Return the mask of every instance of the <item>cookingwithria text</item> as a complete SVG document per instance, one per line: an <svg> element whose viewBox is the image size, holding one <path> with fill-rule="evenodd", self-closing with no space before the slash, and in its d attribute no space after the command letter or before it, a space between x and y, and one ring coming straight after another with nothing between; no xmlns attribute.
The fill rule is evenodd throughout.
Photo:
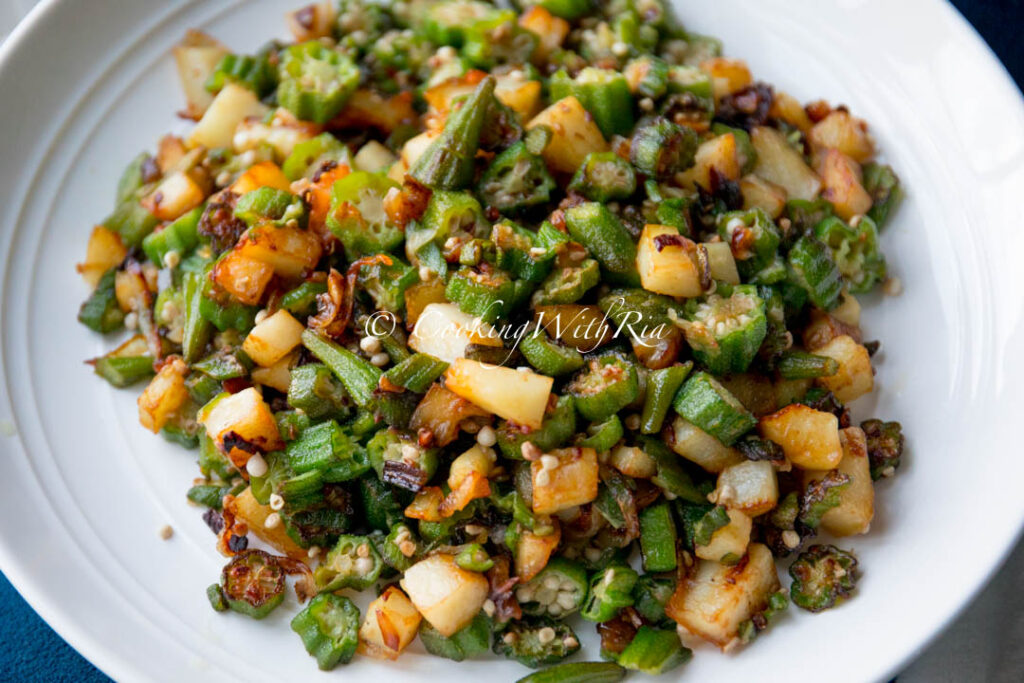
<svg viewBox="0 0 1024 683"><path fill-rule="evenodd" d="M415 334L421 338L439 339L447 337L469 339L477 343L498 342L512 353L526 337L539 335L542 329L557 339L571 338L575 347L581 352L587 353L612 340L628 335L633 344L654 349L669 333L669 325L663 322L656 325L646 322L641 311L625 309L625 299L613 299L607 310L600 310L595 307L557 307L557 313L540 309L533 319L517 324L509 323L492 325L477 317L466 316L464 320L452 320L442 307L427 306L416 321ZM393 334L400 323L397 317L387 311L379 311L366 318L364 329L368 336L383 337ZM499 299L492 304L498 311L505 306Z"/></svg>

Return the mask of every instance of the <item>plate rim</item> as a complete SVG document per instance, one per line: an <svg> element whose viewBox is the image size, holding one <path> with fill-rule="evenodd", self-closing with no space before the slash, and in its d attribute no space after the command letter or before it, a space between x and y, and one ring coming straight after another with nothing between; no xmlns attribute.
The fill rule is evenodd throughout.
<svg viewBox="0 0 1024 683"><path fill-rule="evenodd" d="M148 672L141 672L108 643L97 637L83 624L71 617L49 593L43 583L34 580L26 566L20 562L14 545L0 535L0 569L12 585L39 616L67 643L99 670L115 680L144 677L149 678ZM1024 535L1024 517L1018 520L1016 531L1005 538L999 556L962 596L956 609L949 612L943 621L934 624L916 646L885 668L887 678L904 669L919 656L966 611L1002 567ZM1011 76L1007 68L977 30L949 0L929 0L934 12L945 12L960 33L968 36L975 49L980 48L986 59L989 73L996 79L1000 90L1012 94L1002 104L1004 114L1024 115L1024 92ZM0 73L6 68L13 55L40 30L44 29L50 15L60 12L63 6L71 4L71 0L41 0L19 22L0 46Z"/></svg>

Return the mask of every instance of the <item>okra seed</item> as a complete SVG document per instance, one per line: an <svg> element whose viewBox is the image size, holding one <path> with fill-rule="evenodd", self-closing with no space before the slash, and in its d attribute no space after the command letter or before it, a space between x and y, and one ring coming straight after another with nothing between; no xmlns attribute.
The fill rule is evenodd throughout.
<svg viewBox="0 0 1024 683"><path fill-rule="evenodd" d="M493 428L489 426L483 426L477 434L477 441L479 445L488 448L494 446L496 443L496 434Z"/></svg>
<svg viewBox="0 0 1024 683"><path fill-rule="evenodd" d="M563 641L564 646L569 649L577 647L579 644L578 640L574 637L568 635Z"/></svg>
<svg viewBox="0 0 1024 683"><path fill-rule="evenodd" d="M376 353L371 357L370 361L373 365L378 367L382 367L388 363L390 359L386 353Z"/></svg>
<svg viewBox="0 0 1024 683"><path fill-rule="evenodd" d="M538 632L538 639L542 644L546 644L552 642L556 635L555 630L551 627L542 627Z"/></svg>
<svg viewBox="0 0 1024 683"><path fill-rule="evenodd" d="M133 330L137 329L138 325L138 317L137 313L133 312L129 312L126 316L125 314L124 323L125 327L129 330Z"/></svg>
<svg viewBox="0 0 1024 683"><path fill-rule="evenodd" d="M545 487L550 485L550 476L549 471L543 469L536 475L536 483L538 486Z"/></svg>
<svg viewBox="0 0 1024 683"><path fill-rule="evenodd" d="M800 537L798 533L792 530L785 530L782 534L782 540L788 549L795 549L800 543Z"/></svg>
<svg viewBox="0 0 1024 683"><path fill-rule="evenodd" d="M550 454L546 454L541 456L540 460L543 470L552 470L557 469L559 465L559 461L558 457Z"/></svg>
<svg viewBox="0 0 1024 683"><path fill-rule="evenodd" d="M308 559L315 559L320 555L321 549L319 546L313 545L308 549L307 553Z"/></svg>
<svg viewBox="0 0 1024 683"><path fill-rule="evenodd" d="M364 543L358 546L356 553L359 558L367 558L369 555L369 549L368 545Z"/></svg>
<svg viewBox="0 0 1024 683"><path fill-rule="evenodd" d="M510 645L515 642L517 638L516 634L512 632L507 632L502 638L503 642Z"/></svg>
<svg viewBox="0 0 1024 683"><path fill-rule="evenodd" d="M164 524L159 530L159 537L163 540L169 540L173 535L173 528L169 525Z"/></svg>
<svg viewBox="0 0 1024 683"><path fill-rule="evenodd" d="M269 498L269 506L272 510L277 511L283 509L285 501L284 501L283 497L276 493L272 493Z"/></svg>
<svg viewBox="0 0 1024 683"><path fill-rule="evenodd" d="M569 610L575 607L576 601L573 594L563 592L559 594L556 600L557 604L564 610Z"/></svg>
<svg viewBox="0 0 1024 683"><path fill-rule="evenodd" d="M895 472L895 467L890 466L883 469L881 473L883 477L888 478L893 476Z"/></svg>
<svg viewBox="0 0 1024 683"><path fill-rule="evenodd" d="M627 55L629 51L629 46L625 43L620 41L613 44L611 48L612 53L617 56L620 57Z"/></svg>
<svg viewBox="0 0 1024 683"><path fill-rule="evenodd" d="M410 557L414 554L416 550L416 546L414 542L410 540L402 540L398 545L400 552L406 557Z"/></svg>
<svg viewBox="0 0 1024 683"><path fill-rule="evenodd" d="M548 613L552 616L558 616L562 614L563 610L560 605L556 602L549 604L547 608Z"/></svg>
<svg viewBox="0 0 1024 683"><path fill-rule="evenodd" d="M180 264L181 256L179 252L171 250L164 255L163 262L165 268L174 269Z"/></svg>
<svg viewBox="0 0 1024 683"><path fill-rule="evenodd" d="M401 448L401 457L403 461L410 462L414 462L418 461L420 453L416 447L410 444L403 444Z"/></svg>
<svg viewBox="0 0 1024 683"><path fill-rule="evenodd" d="M588 547L584 550L584 554L588 561L592 562L596 562L600 560L602 554L600 550L596 548L592 547Z"/></svg>
<svg viewBox="0 0 1024 683"><path fill-rule="evenodd" d="M273 529L279 526L281 522L281 515L277 512L271 512L265 519L264 523L264 527L268 529Z"/></svg>
<svg viewBox="0 0 1024 683"><path fill-rule="evenodd" d="M420 280L425 282L431 280L434 275L434 271L426 266L420 266L418 273Z"/></svg>
<svg viewBox="0 0 1024 683"><path fill-rule="evenodd" d="M480 525L474 524L469 524L464 527L464 531L468 534L472 536L476 536L486 531L486 527Z"/></svg>
<svg viewBox="0 0 1024 683"><path fill-rule="evenodd" d="M373 560L367 557L361 557L356 560L354 567L357 574L362 575L369 574L373 568Z"/></svg>
<svg viewBox="0 0 1024 683"><path fill-rule="evenodd" d="M627 416L625 420L625 426L629 429L633 431L638 430L641 425L641 417L637 414L634 413Z"/></svg>
<svg viewBox="0 0 1024 683"><path fill-rule="evenodd" d="M376 336L366 336L360 340L359 345L364 352L371 354L375 354L379 352L381 348L381 342Z"/></svg>
<svg viewBox="0 0 1024 683"><path fill-rule="evenodd" d="M903 288L901 279L894 276L885 280L883 284L883 292L888 296L895 297L902 293Z"/></svg>
<svg viewBox="0 0 1024 683"><path fill-rule="evenodd" d="M645 97L640 100L639 105L642 110L647 111L652 111L654 107L654 102L650 97Z"/></svg>
<svg viewBox="0 0 1024 683"><path fill-rule="evenodd" d="M517 600L520 602L532 602L534 598L534 592L532 586L527 585L520 588L516 593Z"/></svg>
<svg viewBox="0 0 1024 683"><path fill-rule="evenodd" d="M483 605L483 610L488 617L493 617L496 611L496 606L492 599L486 599Z"/></svg>
<svg viewBox="0 0 1024 683"><path fill-rule="evenodd" d="M557 576L552 574L545 577L543 582L543 586L552 590L556 590L561 586L561 582Z"/></svg>
<svg viewBox="0 0 1024 683"><path fill-rule="evenodd" d="M521 445L521 452L524 458L528 461L533 461L538 459L542 454L541 450L534 443L526 441Z"/></svg>
<svg viewBox="0 0 1024 683"><path fill-rule="evenodd" d="M264 458L258 453L254 453L248 460L246 464L246 470L251 477L261 477L265 476L268 470L268 466Z"/></svg>

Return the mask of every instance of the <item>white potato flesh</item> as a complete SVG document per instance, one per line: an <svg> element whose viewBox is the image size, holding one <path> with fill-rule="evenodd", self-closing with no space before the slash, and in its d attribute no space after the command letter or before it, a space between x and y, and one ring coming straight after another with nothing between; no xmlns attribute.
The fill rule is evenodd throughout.
<svg viewBox="0 0 1024 683"><path fill-rule="evenodd" d="M842 449L839 436L838 419L831 413L816 410L801 404L792 404L760 420L759 429L761 436L771 440L781 446L787 459L794 465L802 469L813 469L824 470L836 468L842 457Z"/></svg>
<svg viewBox="0 0 1024 683"><path fill-rule="evenodd" d="M695 547L695 555L701 559L722 562L730 559L737 560L746 554L746 550L749 543L752 526L751 518L739 510L728 509L729 524L716 530L707 545L699 545Z"/></svg>
<svg viewBox="0 0 1024 683"><path fill-rule="evenodd" d="M445 374L445 387L450 391L491 413L534 429L541 427L553 383L553 378L527 371L487 364L459 357L450 365Z"/></svg>
<svg viewBox="0 0 1024 683"><path fill-rule="evenodd" d="M306 327L293 317L288 311L282 309L260 321L249 333L243 343L242 349L258 365L268 368L274 365L287 355L301 343L301 335Z"/></svg>
<svg viewBox="0 0 1024 683"><path fill-rule="evenodd" d="M220 91L206 110L189 137L189 141L192 146L204 146L208 148L231 146L236 129L241 122L250 117L263 117L269 108L261 102L251 90L230 82Z"/></svg>
<svg viewBox="0 0 1024 683"><path fill-rule="evenodd" d="M656 293L679 297L695 297L703 294L699 272L692 256L696 247L692 241L680 236L677 229L671 226L649 224L644 227L637 249L636 264L643 288Z"/></svg>
<svg viewBox="0 0 1024 683"><path fill-rule="evenodd" d="M494 328L481 320L461 311L456 305L448 303L431 303L424 308L417 319L415 327L409 337L408 344L413 350L433 356L448 363L452 363L464 355L466 346L470 344L477 344L501 348L503 344Z"/></svg>
<svg viewBox="0 0 1024 683"><path fill-rule="evenodd" d="M676 453L706 470L713 473L719 473L729 466L741 463L745 460L739 452L722 444L719 440L702 430L680 416L675 418L671 426L670 437L668 444Z"/></svg>
<svg viewBox="0 0 1024 683"><path fill-rule="evenodd" d="M815 198L822 186L821 178L806 164L802 155L790 146L783 134L775 129L764 127L755 127L751 133L751 140L758 155L758 159L754 169L754 174L785 189L789 198L810 200Z"/></svg>
<svg viewBox="0 0 1024 683"><path fill-rule="evenodd" d="M719 475L714 495L717 503L742 512L751 517L755 517L771 510L776 506L778 499L778 485L775 467L768 461L746 461L726 468Z"/></svg>
<svg viewBox="0 0 1024 683"><path fill-rule="evenodd" d="M873 518L874 508L874 492L864 432L859 427L850 427L839 431L843 449L843 457L835 471L850 477L850 483L840 491L838 506L828 511L822 516L821 523L822 528L832 534L840 537L867 533ZM815 471L806 471L803 478L805 486L812 481L820 481L827 472Z"/></svg>
<svg viewBox="0 0 1024 683"><path fill-rule="evenodd" d="M872 391L874 384L874 376L871 364L870 355L865 347L848 335L842 335L834 338L825 345L815 349L814 353L835 359L839 365L838 373L830 377L822 377L817 380L821 385L830 391L843 403L848 403Z"/></svg>
<svg viewBox="0 0 1024 683"><path fill-rule="evenodd" d="M738 636L740 624L766 608L768 599L780 586L774 559L770 550L760 543L751 543L745 556L735 565L729 566L706 560L701 561L679 585L666 607L666 614L678 623L687 633L715 644L724 649Z"/></svg>
<svg viewBox="0 0 1024 683"><path fill-rule="evenodd" d="M455 564L454 556L446 554L436 554L418 562L406 571L400 583L417 609L430 624L444 636L451 636L470 622L481 609L489 591L488 581L483 575L460 568Z"/></svg>

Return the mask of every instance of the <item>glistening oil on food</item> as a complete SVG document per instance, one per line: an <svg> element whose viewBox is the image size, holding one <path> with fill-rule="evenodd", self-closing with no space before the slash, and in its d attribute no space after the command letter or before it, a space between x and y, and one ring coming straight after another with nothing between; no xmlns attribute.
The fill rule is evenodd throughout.
<svg viewBox="0 0 1024 683"><path fill-rule="evenodd" d="M846 405L874 389L876 343L861 329L858 296L899 282L888 278L879 236L900 201L900 181L880 162L868 126L844 107L798 100L754 78L746 62L724 57L719 40L684 29L660 0L545 0L516 3L340 0L312 5L286 15L290 41L272 40L253 54L235 53L212 37L192 30L174 51L191 125L185 138L168 135L129 163L116 187L115 209L92 232L80 271L91 290L78 318L109 340L112 351L91 361L97 375L119 389L145 385L137 402L141 426L198 453L199 479L181 498L200 508L227 566L205 593L224 619L261 619L282 606L290 575L301 605L287 635L327 671L361 656L394 661L417 637L429 653L456 661L498 655L539 670L525 681L614 681L631 671L662 674L697 656L741 648L770 627L790 604L817 613L853 597L862 567L841 539L870 531L876 480L895 475L904 448L900 424L873 419L854 425ZM602 649L574 656L587 621L596 626ZM362 613L349 597L361 590L377 596Z"/></svg>

